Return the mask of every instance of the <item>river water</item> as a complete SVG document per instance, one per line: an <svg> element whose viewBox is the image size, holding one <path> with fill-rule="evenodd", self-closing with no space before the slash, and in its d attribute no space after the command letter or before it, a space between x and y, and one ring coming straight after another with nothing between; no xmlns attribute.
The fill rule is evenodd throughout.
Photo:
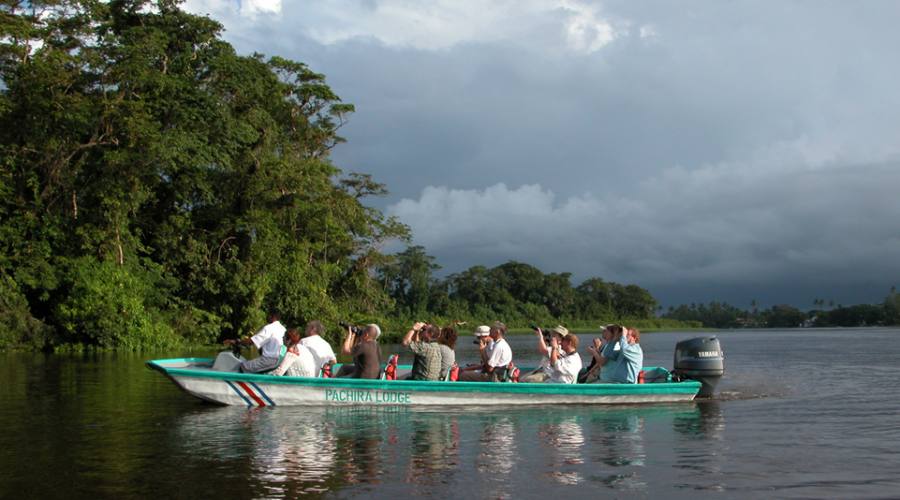
<svg viewBox="0 0 900 500"><path fill-rule="evenodd" d="M170 381L143 366L146 355L72 355L0 354L0 498L95 497L228 498L293 497L310 494L330 497L414 495L512 498L588 494L619 497L816 498L900 498L900 389L897 365L900 360L900 330L894 329L716 331L726 353L726 374L716 400L681 404L603 407L512 408L507 410L384 408L248 408L210 406L179 391ZM696 333L662 332L642 336L646 364L670 367L675 343ZM535 361L533 336L510 339L520 365ZM458 347L458 360L474 360L475 352L467 337ZM159 353L152 357L182 357L188 353Z"/></svg>

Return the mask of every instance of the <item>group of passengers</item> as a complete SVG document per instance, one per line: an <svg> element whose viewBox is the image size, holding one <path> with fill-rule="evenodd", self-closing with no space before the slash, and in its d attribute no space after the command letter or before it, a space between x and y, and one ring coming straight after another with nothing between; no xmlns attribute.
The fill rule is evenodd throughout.
<svg viewBox="0 0 900 500"><path fill-rule="evenodd" d="M269 314L267 324L255 334L247 338L225 340L225 345L239 344L248 346L253 344L261 354L256 358L240 362L239 371L246 373L258 373L269 372L275 375L302 376L311 377L318 376L321 369L331 367L336 361L336 356L329 343L321 336L325 330L324 325L317 319L306 324L303 337L295 327L289 330L280 322L280 315L274 312ZM375 338L381 331L376 327Z"/></svg>
<svg viewBox="0 0 900 500"><path fill-rule="evenodd" d="M637 383L643 360L639 330L612 324L605 326L599 338L595 338L588 348L591 358L591 364L585 368L577 351L579 342L578 336L560 325L550 330L534 329L541 361L535 370L521 377L521 382L570 384L577 383ZM505 337L508 328L501 322L475 328L474 334L480 357L479 362L457 368L455 350L458 334L454 326L440 327L422 322L415 322L400 342L414 355L411 372L406 378L411 380L434 381L446 379L454 368L458 369L458 381L487 382L505 380L512 368L513 352ZM274 375L317 377L322 371L329 372L337 357L328 342L322 336L325 327L317 320L308 322L302 336L296 328L286 329L281 323L278 313L270 313L267 324L254 335L244 339L226 340L226 344L254 345L261 352L259 357L241 362L239 370L246 373L268 372ZM342 355L351 355L354 362L342 365L336 376L341 377L375 379L381 377L382 363L377 341L382 331L378 325L370 324L363 327L348 327L341 349Z"/></svg>

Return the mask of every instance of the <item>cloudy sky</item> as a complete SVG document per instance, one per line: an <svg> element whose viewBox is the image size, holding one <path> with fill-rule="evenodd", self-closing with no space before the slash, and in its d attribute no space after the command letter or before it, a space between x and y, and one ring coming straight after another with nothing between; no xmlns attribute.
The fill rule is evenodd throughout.
<svg viewBox="0 0 900 500"><path fill-rule="evenodd" d="M437 257L445 273L518 259L550 272L572 271L575 284L591 276L644 286L666 305L722 299L745 308L753 298L766 305L788 302L806 309L817 296L845 304L880 301L891 286L900 282L900 130L900 2L755 1L405 0L188 0L186 9L218 19L226 28L225 37L242 53L259 52L301 60L326 76L333 90L358 109L342 132L348 140L332 157L343 170L371 173L392 192L374 204L411 226L415 241Z"/></svg>

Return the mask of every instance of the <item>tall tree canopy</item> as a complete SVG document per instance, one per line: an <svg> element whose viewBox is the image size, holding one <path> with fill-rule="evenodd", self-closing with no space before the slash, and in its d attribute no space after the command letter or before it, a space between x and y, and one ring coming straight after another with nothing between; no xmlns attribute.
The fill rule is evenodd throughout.
<svg viewBox="0 0 900 500"><path fill-rule="evenodd" d="M0 8L0 158L0 299L4 306L0 344L72 342L110 346L139 347L168 344L184 336L199 342L246 331L261 320L265 308L276 308L294 322L310 317L336 318L342 308L373 314L391 303L371 272L384 258L377 250L384 239L406 236L406 227L361 203L365 196L384 194L384 188L362 174L343 175L329 160L329 151L342 140L337 132L354 106L345 103L306 65L277 57L239 56L221 37L220 23L183 12L173 0L59 0L55 1L6 1Z"/></svg>

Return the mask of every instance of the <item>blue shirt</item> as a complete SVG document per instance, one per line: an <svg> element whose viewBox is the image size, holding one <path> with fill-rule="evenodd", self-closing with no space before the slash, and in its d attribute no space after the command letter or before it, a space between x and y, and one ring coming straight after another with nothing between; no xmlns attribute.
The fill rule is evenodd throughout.
<svg viewBox="0 0 900 500"><path fill-rule="evenodd" d="M638 374L642 368L643 356L642 349L638 343L633 344L629 344L625 335L616 343L609 343L602 348L601 355L607 360L601 370L600 381L607 383L637 383L638 378ZM616 350L617 345L619 349Z"/></svg>

